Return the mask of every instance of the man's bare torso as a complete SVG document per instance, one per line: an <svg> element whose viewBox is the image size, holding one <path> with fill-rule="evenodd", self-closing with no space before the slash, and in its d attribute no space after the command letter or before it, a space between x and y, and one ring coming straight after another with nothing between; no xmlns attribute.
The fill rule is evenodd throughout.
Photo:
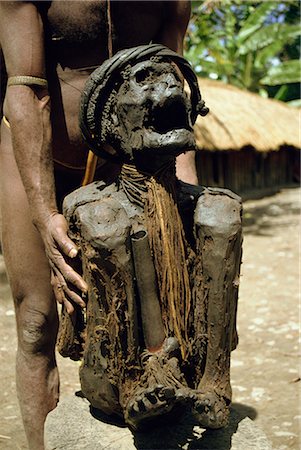
<svg viewBox="0 0 301 450"><path fill-rule="evenodd" d="M77 166L84 166L86 158L86 148L82 141L78 124L78 108L80 96L87 78L95 67L102 63L108 56L108 32L107 3L103 1L69 1L53 0L47 12L45 9L45 29L48 35L46 50L46 58L49 69L50 89L52 100L53 146L54 158L64 163ZM158 1L146 2L111 1L111 9L113 48L114 53L119 49L160 40L160 29L163 23L166 3ZM55 79L54 69L55 67L60 84Z"/></svg>

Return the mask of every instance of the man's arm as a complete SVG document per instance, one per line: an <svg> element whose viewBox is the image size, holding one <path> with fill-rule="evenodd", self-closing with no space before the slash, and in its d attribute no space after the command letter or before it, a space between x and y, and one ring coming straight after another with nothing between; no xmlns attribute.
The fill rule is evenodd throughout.
<svg viewBox="0 0 301 450"><path fill-rule="evenodd" d="M33 222L41 234L54 276L54 289L60 302L64 301L70 312L73 308L68 299L80 304L84 304L80 296L68 288L67 281L81 290L86 290L86 285L82 279L65 261L63 255L75 256L77 252L75 245L67 236L67 225L63 216L58 213L55 196L51 143L50 98L47 88L34 85L26 86L21 84L9 86L6 93L5 106L5 113L10 123L15 157L22 180L28 199ZM11 2L4 1L0 3L0 40L4 55L8 77L24 76L45 78L44 34L42 21L36 7L30 2L15 1Z"/></svg>
<svg viewBox="0 0 301 450"><path fill-rule="evenodd" d="M183 56L183 44L185 35L189 21L191 12L191 5L190 1L184 0L178 0L174 1L168 1L164 2L165 12L165 21L157 41L168 47ZM184 153L177 157L176 166L176 173L178 178L183 181L197 186L198 182L195 163L195 152L190 151L185 153Z"/></svg>
<svg viewBox="0 0 301 450"><path fill-rule="evenodd" d="M164 2L164 9L165 20L159 36L159 42L173 50L183 56L183 43L189 21L191 12L191 2L186 0L176 0L174 1L168 1Z"/></svg>

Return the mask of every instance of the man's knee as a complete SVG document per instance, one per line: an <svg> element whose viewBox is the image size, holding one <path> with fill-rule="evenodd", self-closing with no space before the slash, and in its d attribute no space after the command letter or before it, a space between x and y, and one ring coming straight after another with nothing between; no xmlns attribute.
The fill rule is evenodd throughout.
<svg viewBox="0 0 301 450"><path fill-rule="evenodd" d="M17 320L19 349L28 354L49 354L53 351L55 344L58 326L58 321L56 313L54 311L48 314L42 312L35 308L29 307L31 308L21 308L20 314Z"/></svg>

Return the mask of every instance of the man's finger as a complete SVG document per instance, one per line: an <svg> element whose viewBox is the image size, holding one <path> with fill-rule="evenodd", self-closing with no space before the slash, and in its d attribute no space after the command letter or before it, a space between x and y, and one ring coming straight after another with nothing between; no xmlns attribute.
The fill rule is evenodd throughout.
<svg viewBox="0 0 301 450"><path fill-rule="evenodd" d="M62 273L64 277L67 282L72 284L73 285L78 289L85 294L86 294L88 290L88 286L87 284L78 273L75 272L71 267L66 264L66 269Z"/></svg>
<svg viewBox="0 0 301 450"><path fill-rule="evenodd" d="M63 278L59 272L57 272L57 276L52 270L51 277L51 282L56 300L61 304L65 304L64 305L68 314L71 315L74 313L74 307L72 303L70 302L66 296L66 292L67 286L63 279Z"/></svg>
<svg viewBox="0 0 301 450"><path fill-rule="evenodd" d="M77 256L78 252L78 250L76 246L73 242L68 236L66 232L63 228L57 227L56 229L56 233L54 237L59 247L64 253L66 255L71 258L73 258Z"/></svg>
<svg viewBox="0 0 301 450"><path fill-rule="evenodd" d="M68 315L72 315L74 312L74 307L72 303L65 297L64 304L65 307L68 314Z"/></svg>
<svg viewBox="0 0 301 450"><path fill-rule="evenodd" d="M65 235L65 238L61 240L58 244L59 244L60 248L68 257L73 258L77 256L78 252L78 250L74 243L67 237Z"/></svg>
<svg viewBox="0 0 301 450"><path fill-rule="evenodd" d="M54 281L52 283L53 291L55 298L58 303L63 304L65 299L65 296L63 288L60 284L56 277L54 277Z"/></svg>
<svg viewBox="0 0 301 450"><path fill-rule="evenodd" d="M83 308L87 305L86 304L82 297L71 289L68 286L66 282L67 280L69 282L68 278L56 268L54 270L58 281L58 285L57 289L62 289L64 297L64 304L66 296L72 301L77 304L81 307ZM75 282L71 284L75 285ZM66 266L69 267L71 270L70 266ZM75 275L77 275L76 272Z"/></svg>
<svg viewBox="0 0 301 450"><path fill-rule="evenodd" d="M65 295L73 302L83 308L87 305L86 304L80 295L73 291L66 285L64 288Z"/></svg>
<svg viewBox="0 0 301 450"><path fill-rule="evenodd" d="M66 263L64 259L61 257L62 258L57 258L56 263L56 267L64 279L69 283L73 285L79 290L86 294L88 290L88 286L87 284L79 274L75 271L74 271L72 267Z"/></svg>

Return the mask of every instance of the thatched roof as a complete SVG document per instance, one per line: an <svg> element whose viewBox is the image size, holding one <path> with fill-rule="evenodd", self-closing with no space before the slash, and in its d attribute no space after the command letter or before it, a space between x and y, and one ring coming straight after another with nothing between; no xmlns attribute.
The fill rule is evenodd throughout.
<svg viewBox="0 0 301 450"><path fill-rule="evenodd" d="M198 117L195 127L195 133L198 149L215 150L239 150L244 147L251 146L260 151L278 150L281 146L286 145L300 148L300 110L289 107L282 102L263 98L258 95L237 88L219 81L199 79L202 96L211 112L205 117Z"/></svg>

